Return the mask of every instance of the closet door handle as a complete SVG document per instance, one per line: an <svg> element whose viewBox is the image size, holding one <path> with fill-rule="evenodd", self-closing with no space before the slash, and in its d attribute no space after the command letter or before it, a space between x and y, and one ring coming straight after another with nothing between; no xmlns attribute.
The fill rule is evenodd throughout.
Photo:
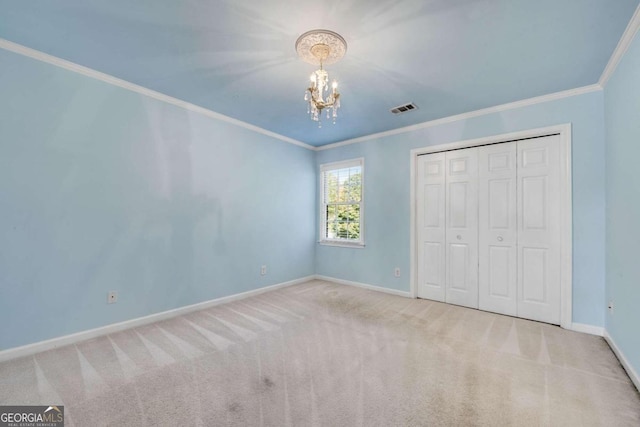
<svg viewBox="0 0 640 427"><path fill-rule="evenodd" d="M503 241L503 237L502 236L498 236L497 239L500 243L501 242Z"/></svg>
<svg viewBox="0 0 640 427"><path fill-rule="evenodd" d="M462 236L461 235L457 235L457 239L460 240L462 239Z"/></svg>

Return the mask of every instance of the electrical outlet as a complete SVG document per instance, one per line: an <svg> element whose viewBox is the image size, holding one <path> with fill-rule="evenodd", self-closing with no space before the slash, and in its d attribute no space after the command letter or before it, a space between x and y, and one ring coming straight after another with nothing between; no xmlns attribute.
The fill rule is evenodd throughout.
<svg viewBox="0 0 640 427"><path fill-rule="evenodd" d="M394 275L397 279L398 278L401 276L400 268L398 267L396 267L394 271Z"/></svg>
<svg viewBox="0 0 640 427"><path fill-rule="evenodd" d="M108 293L108 297L107 301L109 304L116 303L118 298L118 294L117 291L111 291L109 292Z"/></svg>
<svg viewBox="0 0 640 427"><path fill-rule="evenodd" d="M262 265L260 270L260 274L263 276L267 274L267 267L266 265Z"/></svg>

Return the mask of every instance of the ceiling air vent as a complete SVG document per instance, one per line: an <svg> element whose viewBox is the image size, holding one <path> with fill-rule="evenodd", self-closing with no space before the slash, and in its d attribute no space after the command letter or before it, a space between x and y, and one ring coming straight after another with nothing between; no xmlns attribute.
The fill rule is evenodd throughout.
<svg viewBox="0 0 640 427"><path fill-rule="evenodd" d="M395 107L390 110L393 114L399 114L418 109L417 105L413 103L410 103Z"/></svg>

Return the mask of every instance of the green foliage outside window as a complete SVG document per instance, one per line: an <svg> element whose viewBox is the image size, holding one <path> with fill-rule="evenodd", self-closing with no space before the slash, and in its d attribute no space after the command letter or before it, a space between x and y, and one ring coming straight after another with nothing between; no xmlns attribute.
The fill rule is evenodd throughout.
<svg viewBox="0 0 640 427"><path fill-rule="evenodd" d="M328 171L325 176L326 238L331 239L359 240L360 236L360 206L362 187L362 179L361 166Z"/></svg>

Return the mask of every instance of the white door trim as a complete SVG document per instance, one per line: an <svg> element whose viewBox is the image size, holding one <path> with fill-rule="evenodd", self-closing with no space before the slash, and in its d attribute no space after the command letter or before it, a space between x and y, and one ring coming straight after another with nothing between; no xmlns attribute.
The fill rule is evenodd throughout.
<svg viewBox="0 0 640 427"><path fill-rule="evenodd" d="M561 203L560 210L562 234L561 238L561 327L570 329L572 324L572 189L571 148L572 138L571 123L559 125L468 140L413 149L410 154L410 292L413 298L417 298L417 261L416 234L417 230L416 213L416 181L417 157L424 154L517 140L556 134L560 134L560 172L561 180L560 197Z"/></svg>

